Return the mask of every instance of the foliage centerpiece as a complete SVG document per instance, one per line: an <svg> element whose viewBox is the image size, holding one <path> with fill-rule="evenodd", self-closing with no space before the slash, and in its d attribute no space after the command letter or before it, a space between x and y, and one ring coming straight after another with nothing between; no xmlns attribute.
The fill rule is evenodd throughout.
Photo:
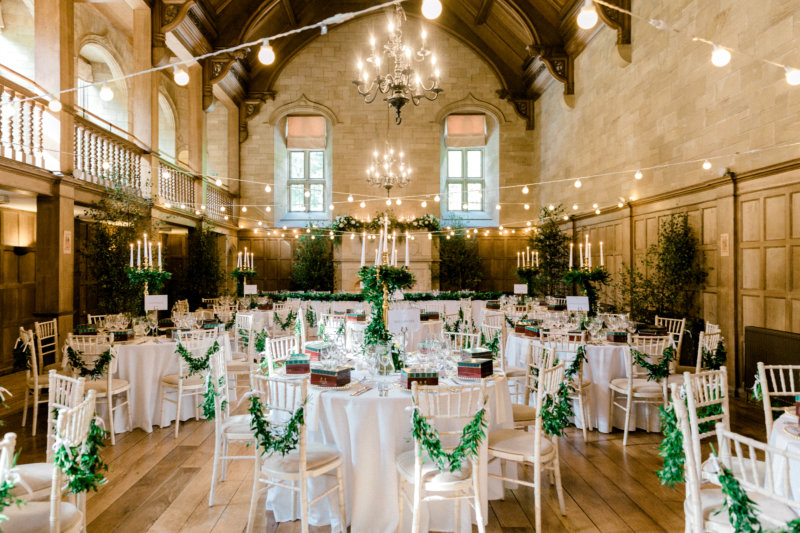
<svg viewBox="0 0 800 533"><path fill-rule="evenodd" d="M539 291L542 284L542 280L540 276L541 272L539 268L535 266L526 266L517 268L516 273L517 276L527 284L527 295L532 297L536 296Z"/></svg>
<svg viewBox="0 0 800 533"><path fill-rule="evenodd" d="M562 205L542 207L539 216L539 225L529 239L530 248L538 253L539 263L539 277L541 289L549 296L556 296L564 294L563 274L568 269L569 249L569 238L561 226L565 210Z"/></svg>
<svg viewBox="0 0 800 533"><path fill-rule="evenodd" d="M610 275L603 265L592 268L574 268L565 272L563 276L564 281L568 284L573 284L578 286L583 294L589 298L590 316L595 316L597 312L599 286L606 285L609 281Z"/></svg>
<svg viewBox="0 0 800 533"><path fill-rule="evenodd" d="M389 342L390 336L388 329L388 318L389 296L397 291L411 288L416 281L414 275L405 267L394 267L387 265L364 266L358 272L363 284L362 293L365 301L369 302L371 309L371 315L370 320L365 330L364 340L366 345L373 345ZM395 368L399 368L399 361L393 352L393 360Z"/></svg>
<svg viewBox="0 0 800 533"><path fill-rule="evenodd" d="M148 243L148 234L144 232L143 237L144 246L142 248L142 242L137 240L136 247L136 263L134 267L134 244L130 242L130 255L129 266L126 270L127 275L131 285L139 290L143 290L144 295L149 295L151 291L155 294L159 294L163 288L165 282L171 278L171 273L164 271L162 266L161 245L159 241L157 245L157 263L153 259L153 243L151 239ZM142 251L144 251L144 261L142 261Z"/></svg>

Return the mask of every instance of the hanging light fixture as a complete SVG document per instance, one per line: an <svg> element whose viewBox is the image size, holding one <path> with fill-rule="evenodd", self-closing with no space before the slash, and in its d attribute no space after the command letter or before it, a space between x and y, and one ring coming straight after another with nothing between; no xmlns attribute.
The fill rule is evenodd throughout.
<svg viewBox="0 0 800 533"><path fill-rule="evenodd" d="M268 40L264 39L259 50L258 54L258 58L261 63L265 65L270 65L274 62L276 57L275 53Z"/></svg>
<svg viewBox="0 0 800 533"><path fill-rule="evenodd" d="M402 24L406 19L405 12L398 3L388 25L389 37L381 52L376 51L374 38L370 39L371 50L365 64L358 60L359 79L352 81L358 92L364 99L365 103L372 103L379 93L387 95L384 99L396 113L395 121L398 126L401 122L401 108L410 101L415 105L419 105L423 98L433 102L443 90L439 87L439 70L436 64L436 57L425 46L426 33L423 29L421 33L421 46L414 52L411 46L403 42ZM414 67L414 63L424 63L429 57L431 73L425 81ZM382 56L389 55L388 73L382 75L381 70Z"/></svg>
<svg viewBox="0 0 800 533"><path fill-rule="evenodd" d="M103 84L99 92L99 96L102 100L107 102L112 100L114 96L113 90L105 84Z"/></svg>
<svg viewBox="0 0 800 533"><path fill-rule="evenodd" d="M188 72L184 69L175 64L173 72L173 78L176 85L181 86L187 86L190 80Z"/></svg>
<svg viewBox="0 0 800 533"><path fill-rule="evenodd" d="M577 23L580 28L588 30L594 27L598 21L598 15L596 9L592 0L586 0L577 17Z"/></svg>
<svg viewBox="0 0 800 533"><path fill-rule="evenodd" d="M424 17L428 19L434 19L438 18L442 11L442 4L440 0L423 0L421 8L421 11Z"/></svg>
<svg viewBox="0 0 800 533"><path fill-rule="evenodd" d="M387 140L385 150L383 154L379 154L377 150L373 152L371 161L367 171L367 183L384 188L388 195L393 187L403 188L409 183L412 169L406 162L402 151L398 153L390 147Z"/></svg>
<svg viewBox="0 0 800 533"><path fill-rule="evenodd" d="M720 46L714 45L711 60L713 65L719 67L723 67L729 64L731 59L731 55L730 51Z"/></svg>

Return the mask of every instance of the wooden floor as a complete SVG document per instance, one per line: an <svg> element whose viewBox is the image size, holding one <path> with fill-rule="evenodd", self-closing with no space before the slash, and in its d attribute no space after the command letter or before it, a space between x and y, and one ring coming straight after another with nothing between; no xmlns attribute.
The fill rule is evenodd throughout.
<svg viewBox="0 0 800 533"><path fill-rule="evenodd" d="M105 448L103 456L110 466L107 485L88 497L88 532L242 532L246 526L252 482L252 465L236 460L229 469L227 480L218 486L216 506L208 508L213 436L213 423L190 421L181 425L179 440L173 439L173 428L156 429L151 435L139 430L117 436L117 445ZM584 442L580 431L571 427L560 443L561 468L566 502L566 516L560 515L554 489L546 485L543 505L543 532L571 531L638 532L683 531L683 491L663 488L654 473L661 466L656 447L660 441L660 433L632 432L624 449L621 431L610 434L590 433L589 442ZM533 532L533 489L506 490L505 499L490 502L489 532L519 533ZM30 424L22 429L20 407L16 401L4 417L4 430L18 433L19 463L42 461L44 456L44 422L40 416L39 434L35 439L30 436ZM732 403L732 423L734 430L763 440L765 431L760 407L736 399ZM287 532L300 531L299 522L275 524L271 514L261 515L254 531ZM312 531L329 531L329 528L312 528Z"/></svg>

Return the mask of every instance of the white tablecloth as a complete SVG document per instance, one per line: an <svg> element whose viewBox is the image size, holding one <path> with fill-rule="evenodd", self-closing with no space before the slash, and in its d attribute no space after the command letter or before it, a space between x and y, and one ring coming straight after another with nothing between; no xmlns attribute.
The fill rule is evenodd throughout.
<svg viewBox="0 0 800 533"><path fill-rule="evenodd" d="M777 448L791 451L795 453L800 453L800 440L794 438L783 429L789 424L797 425L798 423L796 418L783 414L774 422L769 439L769 444ZM791 497L794 499L800 499L800 462L790 460L789 465L790 487L792 492ZM775 457L772 466L775 479L775 487L782 487L784 482L784 459Z"/></svg>
<svg viewBox="0 0 800 533"><path fill-rule="evenodd" d="M592 381L590 396L592 426L604 433L610 433L612 426L609 422L610 397L609 384L614 379L626 377L625 352L629 347L624 344L607 343L600 345L586 344L586 353L588 365L584 364L584 377ZM507 339L504 355L509 366L522 366L524 352L530 349L530 344L538 340L511 332ZM642 428L651 431L659 431L659 417L655 407L651 407L648 428L646 406L639 404L634 407L631 416L630 429ZM613 427L623 428L625 415L623 410L614 408ZM576 423L580 423L576 416Z"/></svg>
<svg viewBox="0 0 800 533"><path fill-rule="evenodd" d="M355 397L351 396L352 390L319 392L315 389L310 396L306 419L309 441L335 445L341 452L344 459L345 499L349 523L353 532L382 532L395 531L398 524L398 479L395 461L400 454L413 448L411 433L410 392L392 388L388 397L380 398L376 389ZM489 398L490 430L512 426L510 399L505 378L490 381ZM338 525L336 494L312 506L309 516L311 525ZM282 489L270 489L266 507L272 510L278 523L299 518L291 516L290 493ZM429 525L422 530L453 531L452 504L439 502L429 508ZM503 494L500 482L487 483L484 457L482 493L490 499L500 498ZM311 483L308 497L312 498L334 484L333 480L317 479ZM464 531L471 531L471 508L464 503L461 522ZM404 525L409 529L411 520L409 506L405 505Z"/></svg>
<svg viewBox="0 0 800 533"><path fill-rule="evenodd" d="M407 342L407 351L417 351L420 343L427 339L440 337L443 326L443 321L424 321L420 322L420 328L415 332L409 332ZM368 322L347 321L346 324L346 346L348 350L354 350L353 345L353 331L363 332L366 328Z"/></svg>
<svg viewBox="0 0 800 533"><path fill-rule="evenodd" d="M161 419L161 378L169 374L177 374L179 370L179 356L175 353L177 342L165 338L151 339L144 343L118 343L117 348L118 378L129 381L132 387L129 391L131 414L133 428L127 428L127 415L124 408L116 411L115 426L118 432L128 431L134 428L139 428L149 433L155 425L168 426L175 418L176 405L166 402L165 419ZM181 409L181 420L186 420L195 416L194 401L186 398ZM175 393L168 395L174 399ZM105 412L100 415L106 417Z"/></svg>

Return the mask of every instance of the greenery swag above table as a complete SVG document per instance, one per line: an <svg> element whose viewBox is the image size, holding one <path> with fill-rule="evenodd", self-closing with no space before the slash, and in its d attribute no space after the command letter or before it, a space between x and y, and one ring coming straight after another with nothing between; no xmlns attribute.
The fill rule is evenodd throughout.
<svg viewBox="0 0 800 533"><path fill-rule="evenodd" d="M598 305L598 293L599 287L607 284L610 279L609 273L604 266L599 266L592 269L572 269L564 273L563 278L566 283L578 285L583 293L588 297L590 310L589 314L594 317L597 313Z"/></svg>

